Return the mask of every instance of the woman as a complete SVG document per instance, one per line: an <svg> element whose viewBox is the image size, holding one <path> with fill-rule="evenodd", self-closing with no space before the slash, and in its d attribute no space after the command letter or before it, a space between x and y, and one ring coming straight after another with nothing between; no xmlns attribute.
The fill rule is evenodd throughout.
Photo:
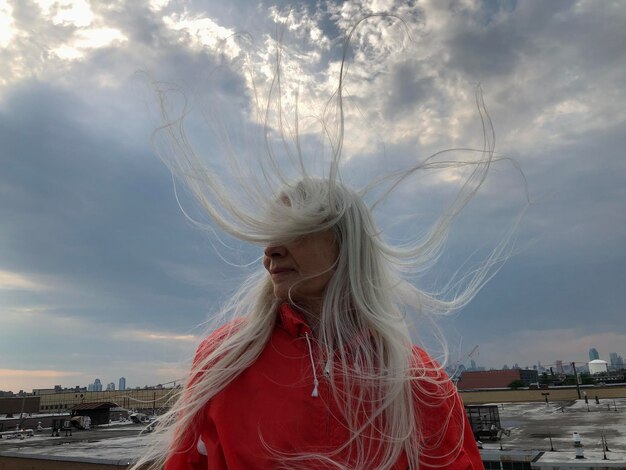
<svg viewBox="0 0 626 470"><path fill-rule="evenodd" d="M276 468L391 469L483 469L481 460L458 393L442 368L421 349L412 345L407 319L413 314L447 313L465 306L506 258L510 233L480 266L450 281L443 293L429 294L408 281L410 274L428 269L437 259L455 217L479 190L494 159L492 129L479 92L476 100L484 127L484 149L468 151L477 158L471 161L438 160L441 152L410 168L386 176L357 192L340 182L343 133L342 85L345 73L342 66L332 114L327 103L322 133L337 129L338 135L328 139L333 155L324 177L311 176L297 137L288 158L279 162L271 145L271 130L285 125L280 96L270 96L267 103L277 103L278 125L270 125L270 104L265 113L266 160L259 158L260 171L245 173L246 166L235 161L236 177L225 184L220 173L203 165L189 147L182 124L165 116L165 132L175 142L176 158L166 160L172 171L183 178L216 226L233 237L264 247L263 267L245 282L222 312L232 318L206 338L198 348L185 388L169 412L160 418L157 433L161 438L134 467L153 462L151 468L182 469L272 469ZM398 248L386 243L370 212L381 200L366 202L372 188L387 184L383 198L418 170L468 168L455 199L421 240ZM301 176L293 179L284 176L295 171ZM285 133L279 133L286 148Z"/></svg>
<svg viewBox="0 0 626 470"><path fill-rule="evenodd" d="M329 468L380 469L432 468L469 469L483 468L460 398L442 370L424 351L412 346L402 307L408 298L429 299L400 278L391 259L399 254L383 241L366 205L357 193L337 182L331 185L328 180L305 178L283 189L278 197L266 204L265 219L268 228L274 224L277 238L265 247L263 261L265 273L247 284L234 302L239 317L209 336L198 350L186 389L168 417L175 419L165 469Z"/></svg>

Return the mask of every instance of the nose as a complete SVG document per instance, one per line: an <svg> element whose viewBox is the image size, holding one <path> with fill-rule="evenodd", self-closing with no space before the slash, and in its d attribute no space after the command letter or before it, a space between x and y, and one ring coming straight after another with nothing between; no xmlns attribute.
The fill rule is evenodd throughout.
<svg viewBox="0 0 626 470"><path fill-rule="evenodd" d="M269 245L265 248L264 253L264 255L269 258L285 256L286 252L286 248L282 245Z"/></svg>

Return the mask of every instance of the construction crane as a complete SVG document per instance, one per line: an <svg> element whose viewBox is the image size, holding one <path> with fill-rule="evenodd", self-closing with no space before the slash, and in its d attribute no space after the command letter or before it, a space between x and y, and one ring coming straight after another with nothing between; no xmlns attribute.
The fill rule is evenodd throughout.
<svg viewBox="0 0 626 470"><path fill-rule="evenodd" d="M459 367L465 363L469 359L474 356L478 354L479 345L475 345L468 353L464 355L452 364L448 370L452 379L458 378L457 375Z"/></svg>

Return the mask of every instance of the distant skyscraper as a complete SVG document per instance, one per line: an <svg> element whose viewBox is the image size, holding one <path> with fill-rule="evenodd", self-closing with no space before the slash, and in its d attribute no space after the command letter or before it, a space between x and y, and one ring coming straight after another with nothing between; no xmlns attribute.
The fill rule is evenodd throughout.
<svg viewBox="0 0 626 470"><path fill-rule="evenodd" d="M476 370L477 366L475 361L472 359L470 362L471 368L472 370Z"/></svg>
<svg viewBox="0 0 626 470"><path fill-rule="evenodd" d="M115 390L115 386L114 382L110 382L107 386L106 390L109 391L113 391Z"/></svg>
<svg viewBox="0 0 626 470"><path fill-rule="evenodd" d="M102 384L99 378L96 378L93 384L93 391L102 391Z"/></svg>
<svg viewBox="0 0 626 470"><path fill-rule="evenodd" d="M557 360L556 363L556 367L557 373L563 374L564 372L563 364L562 360Z"/></svg>
<svg viewBox="0 0 626 470"><path fill-rule="evenodd" d="M622 357L615 352L611 352L610 355L610 365L613 367L617 368L621 368L624 366L624 362Z"/></svg>
<svg viewBox="0 0 626 470"><path fill-rule="evenodd" d="M123 391L124 390L126 389L126 381L125 377L121 377L119 380L119 384L118 389Z"/></svg>
<svg viewBox="0 0 626 470"><path fill-rule="evenodd" d="M589 359L590 361L599 359L599 354L596 348L590 348L589 351Z"/></svg>

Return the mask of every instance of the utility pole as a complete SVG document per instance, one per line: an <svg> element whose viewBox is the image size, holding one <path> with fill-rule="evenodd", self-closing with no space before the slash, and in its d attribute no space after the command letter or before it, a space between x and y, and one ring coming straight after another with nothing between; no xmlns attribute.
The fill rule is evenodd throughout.
<svg viewBox="0 0 626 470"><path fill-rule="evenodd" d="M578 399L581 399L581 394L577 371L576 372L575 362L571 362L571 366L572 366L575 378L576 385L577 391Z"/></svg>

